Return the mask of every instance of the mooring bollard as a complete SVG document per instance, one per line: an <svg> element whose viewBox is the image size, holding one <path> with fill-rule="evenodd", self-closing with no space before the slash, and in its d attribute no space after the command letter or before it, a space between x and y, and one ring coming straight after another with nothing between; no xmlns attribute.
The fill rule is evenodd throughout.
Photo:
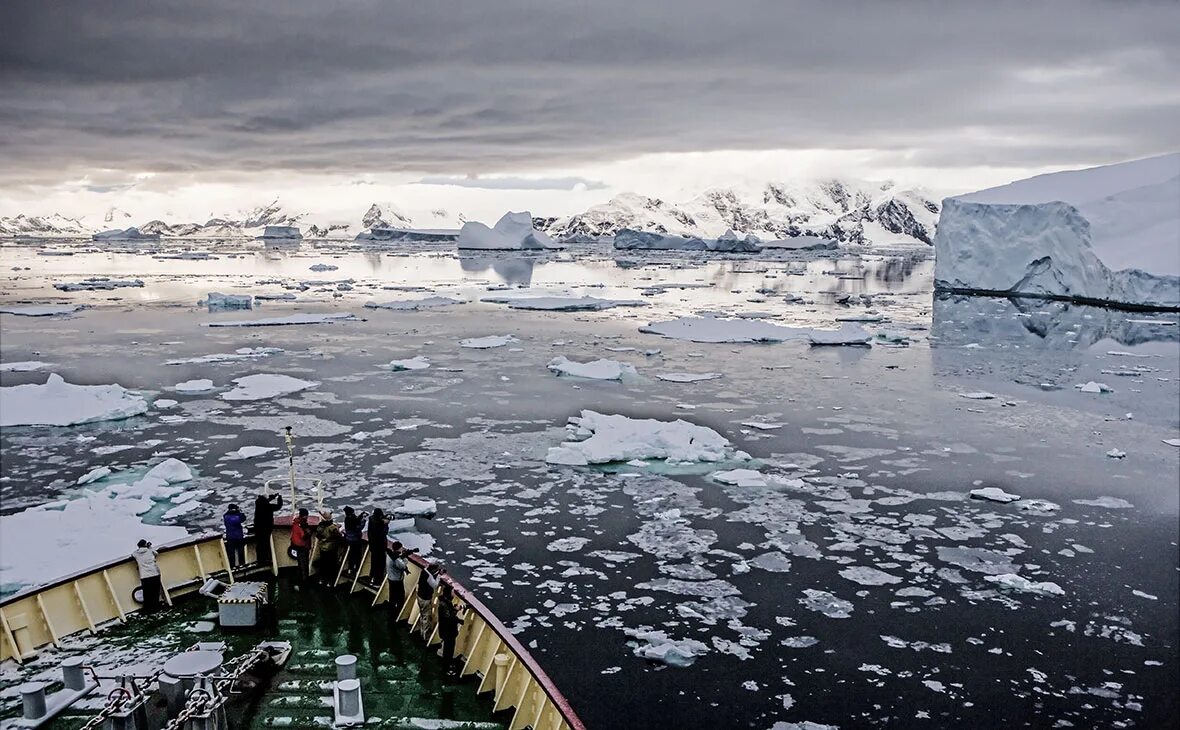
<svg viewBox="0 0 1180 730"><path fill-rule="evenodd" d="M337 685L340 705L338 709L341 716L350 718L359 715L360 711L360 684L358 680L356 678L339 681Z"/></svg>
<svg viewBox="0 0 1180 730"><path fill-rule="evenodd" d="M45 690L48 684L34 681L21 684L19 690L22 697L23 713L24 719L31 720L39 719L45 716L47 711Z"/></svg>
<svg viewBox="0 0 1180 730"><path fill-rule="evenodd" d="M67 658L61 663L63 675L63 681L66 688L73 691L80 691L86 689L86 682L84 672L84 658L76 656Z"/></svg>
<svg viewBox="0 0 1180 730"><path fill-rule="evenodd" d="M354 680L357 678L357 658L355 655L348 654L339 656L335 659L337 676L337 681Z"/></svg>

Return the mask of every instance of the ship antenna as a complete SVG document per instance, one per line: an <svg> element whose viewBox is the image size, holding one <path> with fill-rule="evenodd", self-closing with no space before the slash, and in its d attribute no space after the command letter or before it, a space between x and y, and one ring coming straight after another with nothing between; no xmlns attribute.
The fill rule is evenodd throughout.
<svg viewBox="0 0 1180 730"><path fill-rule="evenodd" d="M285 426L285 440L288 453L289 465L289 474L291 494L291 503L293 513L297 513L296 476L296 471L294 459L294 453L295 445L291 426Z"/></svg>

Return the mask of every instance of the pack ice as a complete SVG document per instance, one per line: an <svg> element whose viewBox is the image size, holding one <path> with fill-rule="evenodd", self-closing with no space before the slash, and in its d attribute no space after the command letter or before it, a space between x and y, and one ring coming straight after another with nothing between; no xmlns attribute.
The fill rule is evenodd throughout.
<svg viewBox="0 0 1180 730"><path fill-rule="evenodd" d="M0 388L0 425L5 427L34 425L69 426L100 421L124 419L145 413L148 407L145 399L117 384L89 386L70 384L57 374L50 374L46 384L26 384Z"/></svg>
<svg viewBox="0 0 1180 730"><path fill-rule="evenodd" d="M661 421L654 419L635 419L619 414L604 414L584 409L579 416L571 417L567 428L573 439L549 449L546 459L548 463L580 466L644 459L665 459L670 462L716 462L731 458L744 459L749 457L742 452L734 452L728 439L711 429L681 420Z"/></svg>
<svg viewBox="0 0 1180 730"><path fill-rule="evenodd" d="M457 249L480 250L531 250L557 248L553 241L544 233L534 229L531 212L506 212L492 228L480 222L465 222L460 230L457 242Z"/></svg>
<svg viewBox="0 0 1180 730"><path fill-rule="evenodd" d="M1162 307L1180 307L1180 152L1167 155L1094 168L1044 175L945 200L935 240L936 253L935 284L941 289L1035 295Z"/></svg>

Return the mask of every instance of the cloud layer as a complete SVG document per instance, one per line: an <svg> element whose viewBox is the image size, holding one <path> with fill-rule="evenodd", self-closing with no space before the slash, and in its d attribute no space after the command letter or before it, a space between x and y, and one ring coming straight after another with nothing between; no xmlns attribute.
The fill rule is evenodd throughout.
<svg viewBox="0 0 1180 730"><path fill-rule="evenodd" d="M1180 3L1004 2L658 2L536 0L327 3L309 0L262 4L207 0L197 3L150 0L54 2L7 0L0 11L0 187L65 180L98 168L115 173L174 172L212 175L279 169L302 173L395 172L452 175L558 169L651 153L730 149L873 149L923 167L1034 166L1113 161L1180 148Z"/></svg>

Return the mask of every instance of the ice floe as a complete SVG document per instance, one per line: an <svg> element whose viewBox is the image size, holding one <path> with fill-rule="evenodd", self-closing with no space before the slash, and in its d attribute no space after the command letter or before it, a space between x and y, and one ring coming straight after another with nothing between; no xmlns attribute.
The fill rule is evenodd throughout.
<svg viewBox="0 0 1180 730"><path fill-rule="evenodd" d="M175 384L172 388L175 392L186 394L200 393L209 391L214 389L214 384L212 380L208 379L193 379Z"/></svg>
<svg viewBox="0 0 1180 730"><path fill-rule="evenodd" d="M318 386L318 382L304 380L285 375L264 373L245 376L233 379L236 387L220 395L222 399L229 401L250 401L266 399L297 392Z"/></svg>
<svg viewBox="0 0 1180 730"><path fill-rule="evenodd" d="M135 279L122 280L103 277L93 277L74 282L58 282L53 285L57 290L69 292L78 291L111 290L118 288L142 288L144 284L143 280Z"/></svg>
<svg viewBox="0 0 1180 730"><path fill-rule="evenodd" d="M442 296L430 296L423 298L382 302L371 301L364 304L364 308L400 311L417 311L463 304L467 304L466 300Z"/></svg>
<svg viewBox="0 0 1180 730"><path fill-rule="evenodd" d="M268 454L277 450L277 447L267 447L250 445L241 447L234 451L227 454L224 458L232 460L247 460L256 458Z"/></svg>
<svg viewBox="0 0 1180 730"><path fill-rule="evenodd" d="M227 320L204 323L210 327L249 327L282 326L321 324L348 321L359 321L358 317L350 313L324 313L320 314L295 314L277 317L248 320Z"/></svg>
<svg viewBox="0 0 1180 730"><path fill-rule="evenodd" d="M626 634L636 640L630 643L636 656L675 667L688 667L700 656L708 652L708 647L701 642L690 639L672 639L664 631L625 629Z"/></svg>
<svg viewBox="0 0 1180 730"><path fill-rule="evenodd" d="M858 346L869 345L872 338L871 333L856 324L846 324L835 330L812 329L808 333L808 338L811 345L816 346Z"/></svg>
<svg viewBox="0 0 1180 730"><path fill-rule="evenodd" d="M41 370L52 365L50 363L35 361L19 361L21 362L0 363L0 372L31 372Z"/></svg>
<svg viewBox="0 0 1180 730"><path fill-rule="evenodd" d="M853 610L853 605L849 602L839 598L828 592L815 589L804 589L804 597L798 600L804 607L822 614L830 618L840 619L849 618Z"/></svg>
<svg viewBox="0 0 1180 730"><path fill-rule="evenodd" d="M1123 509L1132 508L1135 506L1128 501L1120 498L1105 496L1092 499L1078 499L1072 500L1074 504L1112 509Z"/></svg>
<svg viewBox="0 0 1180 730"><path fill-rule="evenodd" d="M428 369L431 363L425 356L417 356L407 359L390 361L387 365L394 372L419 370Z"/></svg>
<svg viewBox="0 0 1180 730"><path fill-rule="evenodd" d="M19 316L40 317L66 315L71 314L86 308L84 304L41 304L37 305L0 306L0 313L10 314Z"/></svg>
<svg viewBox="0 0 1180 730"><path fill-rule="evenodd" d="M862 566L852 566L839 571L839 574L846 579L862 585L876 586L900 583L903 579L875 568Z"/></svg>
<svg viewBox="0 0 1180 730"><path fill-rule="evenodd" d="M699 373L679 372L665 372L655 374L656 378L663 381L679 383L690 383L718 379L722 377L722 373L712 372Z"/></svg>
<svg viewBox="0 0 1180 730"><path fill-rule="evenodd" d="M218 353L196 357L176 359L165 361L164 365L205 364L215 364L253 360L264 358L282 352L282 348L270 347L259 347L257 348L240 348L232 353Z"/></svg>
<svg viewBox="0 0 1180 730"><path fill-rule="evenodd" d="M1057 584L1052 582L1035 582L1014 573L1007 573L996 575L986 575L984 580L1024 593L1031 593L1043 595L1055 595L1060 596L1065 595L1065 591Z"/></svg>
<svg viewBox="0 0 1180 730"><path fill-rule="evenodd" d="M1022 498L1018 495L1007 493L1002 489L995 487L976 488L970 491L970 496L977 499L1004 503L1016 501Z"/></svg>
<svg viewBox="0 0 1180 730"><path fill-rule="evenodd" d="M26 384L0 388L0 426L25 426L29 425L68 426L101 421L124 419L145 413L148 409L147 400L117 384L91 386L70 384L57 374L50 374L45 384Z"/></svg>
<svg viewBox="0 0 1180 730"><path fill-rule="evenodd" d="M629 461L635 459L664 459L670 462L714 462L730 459L749 458L744 454L733 450L729 441L712 429L681 420L663 421L652 419L635 419L619 414L604 414L584 409L579 416L571 417L567 429L575 439L549 449L546 459L551 464L582 465Z"/></svg>
<svg viewBox="0 0 1180 730"><path fill-rule="evenodd" d="M1094 381L1088 381L1087 383L1075 385L1075 388L1084 393L1113 393L1115 390L1106 384Z"/></svg>
<svg viewBox="0 0 1180 730"><path fill-rule="evenodd" d="M547 311L599 311L619 307L637 307L648 306L648 303L638 300L620 300L604 299L588 296L577 297L567 296L516 296L506 295L481 298L482 302L505 304L511 309Z"/></svg>
<svg viewBox="0 0 1180 730"><path fill-rule="evenodd" d="M471 349L489 349L501 347L511 343L519 342L519 340L511 335L493 335L476 338L470 338L464 339L459 342L460 347Z"/></svg>
<svg viewBox="0 0 1180 730"><path fill-rule="evenodd" d="M620 380L625 376L637 375L637 371L632 365L609 359L599 359L587 362L579 362L570 360L562 355L551 360L547 365L548 369L559 375L598 380Z"/></svg>
<svg viewBox="0 0 1180 730"><path fill-rule="evenodd" d="M654 322L639 328L640 332L659 335L664 337L703 343L771 343L806 339L810 333L808 329L793 328L785 327L755 320L739 319L725 319L708 316L704 317L684 317L662 322Z"/></svg>
<svg viewBox="0 0 1180 730"><path fill-rule="evenodd" d="M245 295L227 294L216 292L210 292L207 296L203 303L209 311L247 310L252 309L253 303L251 295Z"/></svg>
<svg viewBox="0 0 1180 730"><path fill-rule="evenodd" d="M959 397L974 400L989 400L997 398L995 394L985 391L974 391L972 392L968 392L958 393Z"/></svg>

